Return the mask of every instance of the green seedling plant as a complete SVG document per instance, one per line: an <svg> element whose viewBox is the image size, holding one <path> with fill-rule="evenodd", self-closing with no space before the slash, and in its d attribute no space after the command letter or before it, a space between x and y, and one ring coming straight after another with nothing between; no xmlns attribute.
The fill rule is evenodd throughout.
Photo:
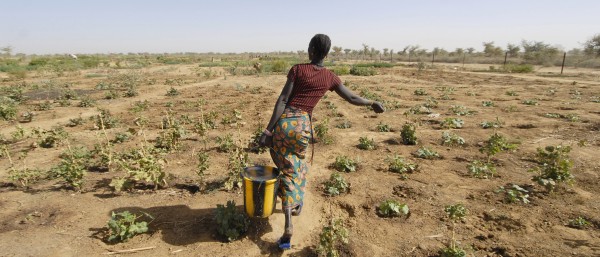
<svg viewBox="0 0 600 257"><path fill-rule="evenodd" d="M235 201L227 201L227 205L217 204L217 208L215 214L215 221L217 225L217 231L219 235L223 237L229 242L235 241L241 237L248 230L250 223L249 218L242 212L238 210L236 206Z"/></svg>
<svg viewBox="0 0 600 257"><path fill-rule="evenodd" d="M453 133L448 131L443 131L445 132L442 132L441 144L445 146L464 146L466 143L464 139L456 134Z"/></svg>
<svg viewBox="0 0 600 257"><path fill-rule="evenodd" d="M544 148L537 148L536 158L537 166L528 171L536 174L532 180L545 187L548 192L552 192L558 183L567 183L571 184L573 182L574 178L570 171L572 166L572 162L569 158L569 153L572 147L559 145L557 146L547 146Z"/></svg>
<svg viewBox="0 0 600 257"><path fill-rule="evenodd" d="M495 106L493 102L494 101L482 101L482 106L485 107L493 107Z"/></svg>
<svg viewBox="0 0 600 257"><path fill-rule="evenodd" d="M378 148L377 144L375 143L374 139L370 139L366 137L360 137L359 140L358 148L362 150L374 150Z"/></svg>
<svg viewBox="0 0 600 257"><path fill-rule="evenodd" d="M525 99L527 100L523 100L522 103L525 105L534 106L538 105L538 101L534 99Z"/></svg>
<svg viewBox="0 0 600 257"><path fill-rule="evenodd" d="M518 185L514 184L508 184L510 185L506 187L502 186L495 192L499 193L503 192L504 194L504 201L508 203L519 203L527 204L530 202L529 199L529 191Z"/></svg>
<svg viewBox="0 0 600 257"><path fill-rule="evenodd" d="M136 182L147 182L152 184L155 190L159 188L159 186L167 186L167 173L164 171L165 161L157 152L154 148L143 145L140 148L132 150L127 156L123 156L115 159L120 168L126 172L127 176L122 178L121 177L117 177L112 180L110 186L113 187L116 192L131 188Z"/></svg>
<svg viewBox="0 0 600 257"><path fill-rule="evenodd" d="M402 127L400 135L401 137L402 143L406 145L415 145L418 143L416 133L416 126L413 124L407 123L402 126Z"/></svg>
<svg viewBox="0 0 600 257"><path fill-rule="evenodd" d="M402 157L398 155L393 155L395 156L387 157L386 161L388 165L388 171L390 172L402 174L408 173L412 173L418 170L418 165L407 161Z"/></svg>
<svg viewBox="0 0 600 257"><path fill-rule="evenodd" d="M236 145L233 150L229 155L227 169L227 177L224 182L224 186L227 191L231 191L235 189L240 189L242 186L242 179L240 175L243 171L245 167L248 167L250 163L250 159L247 152L242 149L242 147Z"/></svg>
<svg viewBox="0 0 600 257"><path fill-rule="evenodd" d="M172 97L180 95L180 92L176 89L173 87L172 87L167 91L166 96L170 96Z"/></svg>
<svg viewBox="0 0 600 257"><path fill-rule="evenodd" d="M341 194L348 193L350 189L350 185L339 172L333 172L330 177L329 180L324 183L324 190L326 195L331 196L336 196Z"/></svg>
<svg viewBox="0 0 600 257"><path fill-rule="evenodd" d="M146 213L139 215L132 214L128 211L118 212L119 213L111 212L111 219L107 223L108 233L107 242L125 242L132 238L136 235L145 233L148 231L148 227L149 223L145 221L137 221L144 216L153 219L153 217Z"/></svg>
<svg viewBox="0 0 600 257"><path fill-rule="evenodd" d="M404 115L408 115L407 116L412 114L416 115L425 114L431 114L433 111L428 107L421 105L417 105L410 108L406 111L405 110Z"/></svg>
<svg viewBox="0 0 600 257"><path fill-rule="evenodd" d="M23 153L20 158L23 159L23 164L21 169L17 169L14 164L12 159L10 153L5 145L1 143L0 148L0 158L5 156L9 159L10 167L8 170L8 178L12 181L17 182L24 187L28 187L30 183L36 182L46 177L46 173L41 170L36 168L32 169L28 168L26 164L26 153Z"/></svg>
<svg viewBox="0 0 600 257"><path fill-rule="evenodd" d="M332 165L332 167L336 170L340 172L347 172L347 173L356 171L358 168L358 160L356 160L344 155L341 155L336 157L335 161Z"/></svg>
<svg viewBox="0 0 600 257"><path fill-rule="evenodd" d="M482 153L486 154L488 163L491 162L491 158L498 153L508 151L514 151L518 145L509 143L507 139L503 136L497 133L493 133L490 137L479 150Z"/></svg>
<svg viewBox="0 0 600 257"><path fill-rule="evenodd" d="M50 171L51 177L61 178L69 185L73 188L79 191L84 183L84 178L87 173L87 166L90 162L91 155L89 151L85 147L73 148L67 143L68 149L59 156L61 160L58 166L53 167Z"/></svg>
<svg viewBox="0 0 600 257"><path fill-rule="evenodd" d="M461 119L452 117L448 117L450 118L446 118L440 123L441 128L452 129L459 129L463 127L464 123L465 122Z"/></svg>
<svg viewBox="0 0 600 257"><path fill-rule="evenodd" d="M568 226L573 228L580 229L584 229L592 225L592 224L583 217L579 216L578 218L572 219L568 221Z"/></svg>
<svg viewBox="0 0 600 257"><path fill-rule="evenodd" d="M334 127L341 129L347 129L352 127L352 123L350 121L344 120L344 121Z"/></svg>
<svg viewBox="0 0 600 257"><path fill-rule="evenodd" d="M485 121L480 124L483 129L494 128L502 128L504 124L504 122L500 121L498 117L497 116L495 121Z"/></svg>
<svg viewBox="0 0 600 257"><path fill-rule="evenodd" d="M451 228L452 232L452 236L449 244L447 247L440 250L440 257L466 257L466 251L457 245L455 237L455 230L456 222L461 221L465 221L468 211L462 204L456 204L454 205L450 205L446 206L444 210L447 216L453 224Z"/></svg>
<svg viewBox="0 0 600 257"><path fill-rule="evenodd" d="M233 139L233 135L230 133L229 133L224 136L223 137L219 136L216 137L216 142L218 146L217 147L218 151L223 152L232 152L235 148L235 144Z"/></svg>
<svg viewBox="0 0 600 257"><path fill-rule="evenodd" d="M338 250L342 244L348 244L348 239L349 233L347 228L346 228L342 219L329 219L328 225L324 226L319 236L319 245L317 248L317 252L319 256L334 257L339 257L340 255Z"/></svg>
<svg viewBox="0 0 600 257"><path fill-rule="evenodd" d="M260 123L258 123L253 133L252 134L248 147L250 151L254 153L259 154L266 152L269 148L266 146L260 146L259 141L263 133L263 129L261 128L265 127Z"/></svg>
<svg viewBox="0 0 600 257"><path fill-rule="evenodd" d="M505 94L508 96L518 96L518 93L513 90L509 90L508 92L507 90Z"/></svg>
<svg viewBox="0 0 600 257"><path fill-rule="evenodd" d="M112 115L107 109L104 109L98 108L99 114L96 115L91 117L95 122L94 128L98 129L102 129L103 126L106 129L116 128L119 124L119 120L113 116Z"/></svg>
<svg viewBox="0 0 600 257"><path fill-rule="evenodd" d="M450 111L454 114L460 116L464 116L471 115L475 114L475 111L468 110L465 106L459 105L453 105L450 107Z"/></svg>
<svg viewBox="0 0 600 257"><path fill-rule="evenodd" d="M38 145L44 148L52 148L61 144L67 140L69 135L62 127L55 127L50 130L33 129L33 134L36 135L39 140Z"/></svg>
<svg viewBox="0 0 600 257"><path fill-rule="evenodd" d="M420 88L416 89L413 93L415 94L413 95L422 96L427 95L427 93L424 89Z"/></svg>
<svg viewBox="0 0 600 257"><path fill-rule="evenodd" d="M404 216L408 217L410 213L409 208L406 204L402 204L397 201L392 199L388 199L380 203L380 204L377 209L377 214L381 217L397 217Z"/></svg>
<svg viewBox="0 0 600 257"><path fill-rule="evenodd" d="M477 160L475 160L467 165L467 168L469 172L472 176L477 178L484 179L492 178L497 174L496 169L493 163L489 162L485 162Z"/></svg>
<svg viewBox="0 0 600 257"><path fill-rule="evenodd" d="M381 122L376 126L376 130L379 132L390 132L391 130L390 126Z"/></svg>
<svg viewBox="0 0 600 257"><path fill-rule="evenodd" d="M156 138L155 147L158 148L164 149L168 151L172 151L176 150L180 148L183 140L186 135L186 130L174 116L171 112L167 112L167 115L163 119L163 128L158 137Z"/></svg>
<svg viewBox="0 0 600 257"><path fill-rule="evenodd" d="M434 150L428 147L420 147L414 154L414 156L418 158L427 159L431 160L432 159L438 159L442 157Z"/></svg>
<svg viewBox="0 0 600 257"><path fill-rule="evenodd" d="M314 130L316 138L317 136L318 142L321 142L326 145L332 144L335 141L329 131L329 119L326 119L322 121L324 122L318 123L320 124L315 125Z"/></svg>

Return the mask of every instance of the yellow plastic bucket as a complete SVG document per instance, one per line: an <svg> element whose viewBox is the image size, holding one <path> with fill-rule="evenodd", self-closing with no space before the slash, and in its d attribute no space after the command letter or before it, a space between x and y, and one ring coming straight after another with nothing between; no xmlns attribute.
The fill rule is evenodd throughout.
<svg viewBox="0 0 600 257"><path fill-rule="evenodd" d="M279 170L277 168L270 166L253 166L244 168L244 170L241 174L243 181L244 207L248 216L265 218L269 216L274 212L276 205L276 195L279 182L278 181Z"/></svg>

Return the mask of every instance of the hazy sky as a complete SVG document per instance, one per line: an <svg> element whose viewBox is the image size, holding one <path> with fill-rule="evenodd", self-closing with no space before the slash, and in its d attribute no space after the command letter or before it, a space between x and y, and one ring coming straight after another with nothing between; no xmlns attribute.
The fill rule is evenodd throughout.
<svg viewBox="0 0 600 257"><path fill-rule="evenodd" d="M331 37L333 45L359 50L363 43L378 49L388 48L398 50L408 45L417 44L425 48L441 47L450 50L460 47L482 49L482 42L492 41L504 48L507 43L519 44L521 40L540 41L568 49L577 47L594 35L600 33L600 0L507 0L497 1L483 0L339 1L335 0L307 1L216 0L212 1L172 0L5 0L0 3L0 47L10 45L15 53L39 54L54 53L197 52L236 52L305 50L311 37L317 33L325 33Z"/></svg>

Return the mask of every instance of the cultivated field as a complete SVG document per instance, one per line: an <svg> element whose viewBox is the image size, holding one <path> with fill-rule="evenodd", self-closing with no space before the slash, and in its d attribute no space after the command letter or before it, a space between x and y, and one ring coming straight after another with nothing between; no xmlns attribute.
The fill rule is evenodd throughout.
<svg viewBox="0 0 600 257"><path fill-rule="evenodd" d="M272 164L269 154L246 151L254 133L266 125L285 79L285 72L266 72L257 75L251 67L232 69L195 64L154 64L135 69L95 68L58 74L39 72L21 81L9 81L4 74L2 97L22 98L12 105L18 110L12 121L0 120L0 131L3 148L0 157L0 256L96 256L119 250L136 249L127 256L316 256L321 230L333 219L341 219L348 232L348 244L336 247L342 256L435 256L454 242L470 256L600 256L600 112L600 72L596 70L567 70L563 76L557 68L538 68L532 73L501 73L486 67L437 64L432 67L405 64L372 68L378 73L373 76L341 75L342 80L350 89L368 98L384 100L387 112L377 115L364 107L352 106L330 91L314 111L314 125L318 127L319 141L314 146L314 160L309 174L307 198L302 216L294 218L293 250L280 252L274 243L283 231L284 218L280 210L266 220L251 220L247 233L231 243L219 235L215 215L218 205L233 199L239 207L243 204L241 190L235 188L240 157L249 163ZM149 231L121 243L107 243L107 223L112 214L126 210L147 217ZM344 156L356 163L356 171L340 173L350 185L350 192L328 197L323 185L338 168L352 168L352 163L334 163ZM379 205L390 198L409 207L409 214L385 218ZM535 149L549 147L571 148L568 152L545 164ZM527 171L535 168L562 174L543 178L546 183L557 182L551 191L531 179L539 173ZM463 219L450 220L444 208L460 203L468 210ZM416 146L404 143L400 132L407 122L415 128ZM81 184L79 178L63 179L79 171L86 171ZM490 146L490 137L496 134L506 141ZM426 158L425 148L438 152L439 157ZM142 167L155 172L149 175L134 172ZM401 164L415 164L415 171ZM113 189L130 184L119 193Z"/></svg>

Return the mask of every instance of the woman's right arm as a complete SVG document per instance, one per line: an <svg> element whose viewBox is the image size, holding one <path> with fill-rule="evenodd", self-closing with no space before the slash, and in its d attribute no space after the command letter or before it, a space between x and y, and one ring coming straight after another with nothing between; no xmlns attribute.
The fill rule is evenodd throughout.
<svg viewBox="0 0 600 257"><path fill-rule="evenodd" d="M376 113L381 113L385 111L385 109L382 103L364 98L361 97L355 94L343 85L341 84L335 88L335 92L345 100L350 103L354 105L369 106L371 106Z"/></svg>

